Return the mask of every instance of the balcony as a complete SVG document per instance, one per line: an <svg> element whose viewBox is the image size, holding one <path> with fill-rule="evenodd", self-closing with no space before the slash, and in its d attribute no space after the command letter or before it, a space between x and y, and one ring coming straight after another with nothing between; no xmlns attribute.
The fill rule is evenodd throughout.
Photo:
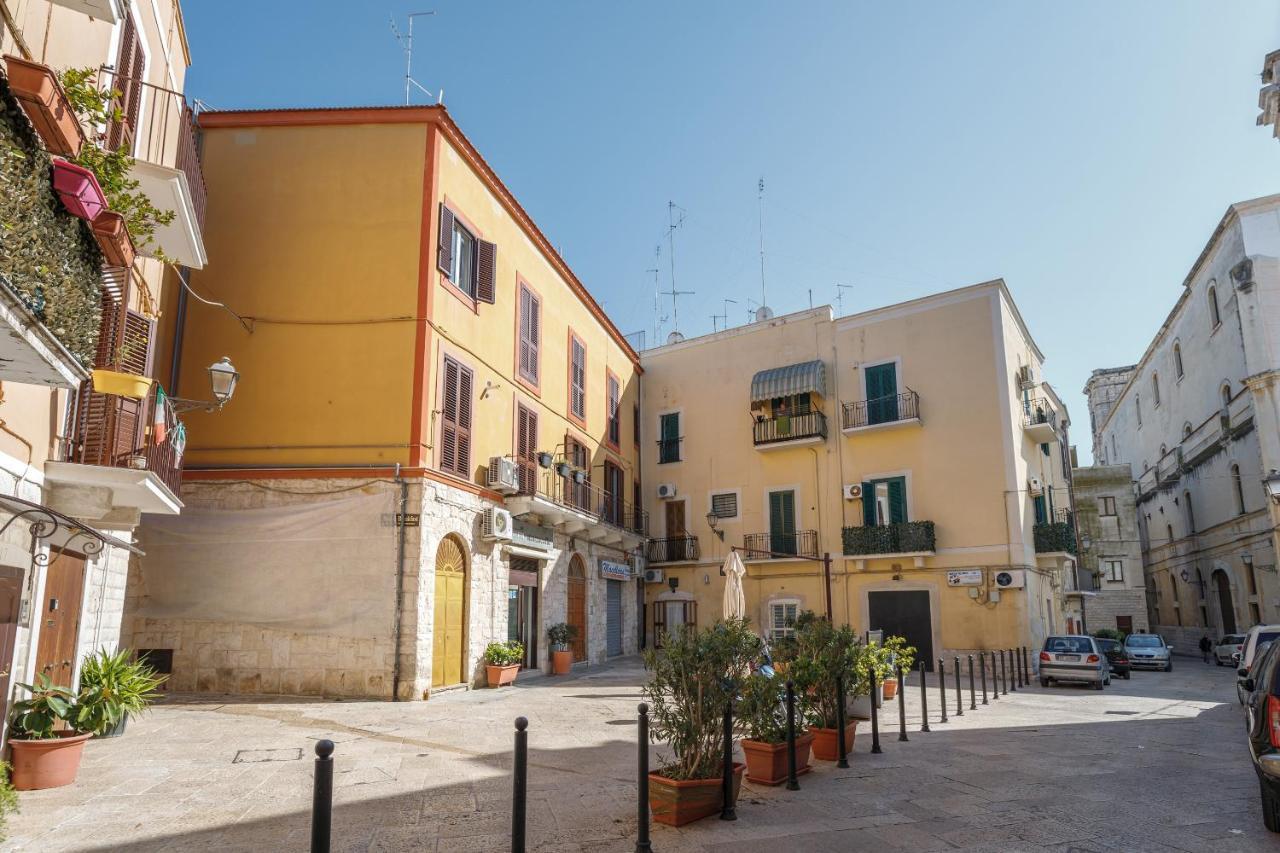
<svg viewBox="0 0 1280 853"><path fill-rule="evenodd" d="M563 533L627 550L640 546L646 541L648 529L648 514L641 509L589 482L577 483L572 474L563 477L555 469L543 470L523 460L518 460L520 475L520 493L506 498L505 505L516 517L532 513Z"/></svg>
<svg viewBox="0 0 1280 853"><path fill-rule="evenodd" d="M1177 481L1181 475L1183 466L1183 450L1179 445L1166 452L1156 463L1155 473L1157 484L1161 486L1168 485Z"/></svg>
<svg viewBox="0 0 1280 853"><path fill-rule="evenodd" d="M646 560L652 564L695 561L700 559L700 551L699 542L696 537L688 535L661 539L654 539L649 541L646 548Z"/></svg>
<svg viewBox="0 0 1280 853"><path fill-rule="evenodd" d="M80 393L72 436L63 440L62 461L46 463L46 478L50 487L49 503L55 509L78 518L109 524L136 525L138 513L177 514L183 506L180 500L182 468L172 439L157 444L153 427L158 390L154 385L146 398L140 400L94 392L87 387Z"/></svg>
<svg viewBox="0 0 1280 853"><path fill-rule="evenodd" d="M1222 447L1224 436L1224 427L1227 422L1226 411L1214 414L1184 438L1181 445L1183 453L1184 464L1190 468L1217 454Z"/></svg>
<svg viewBox="0 0 1280 853"><path fill-rule="evenodd" d="M1253 422L1253 399L1252 392L1245 386L1228 402L1227 411L1229 430L1233 436L1240 434Z"/></svg>
<svg viewBox="0 0 1280 853"><path fill-rule="evenodd" d="M936 550L935 525L933 521L910 521L880 525L867 525L843 528L842 535L844 555L854 557L883 556L911 556L915 557L933 554Z"/></svg>
<svg viewBox="0 0 1280 853"><path fill-rule="evenodd" d="M804 414L792 415L776 415L772 417L758 416L753 425L753 440L757 449L768 450L783 447L815 444L823 442L827 436L827 425L824 413L816 410Z"/></svg>
<svg viewBox="0 0 1280 853"><path fill-rule="evenodd" d="M808 530L789 533L756 533L746 535L744 539L744 550L743 559L748 560L757 560L799 558L818 559L817 531Z"/></svg>
<svg viewBox="0 0 1280 853"><path fill-rule="evenodd" d="M1024 432L1027 438L1038 444L1051 443L1057 441L1057 414L1045 398L1034 398L1024 402L1022 415Z"/></svg>
<svg viewBox="0 0 1280 853"><path fill-rule="evenodd" d="M1033 527L1034 546L1037 554L1060 553L1076 554L1076 538L1074 526L1070 521L1054 521L1050 522L1036 523Z"/></svg>
<svg viewBox="0 0 1280 853"><path fill-rule="evenodd" d="M921 426L919 396L916 392L909 390L903 393L884 398L844 403L842 407L842 432L847 435L855 433L904 426Z"/></svg>

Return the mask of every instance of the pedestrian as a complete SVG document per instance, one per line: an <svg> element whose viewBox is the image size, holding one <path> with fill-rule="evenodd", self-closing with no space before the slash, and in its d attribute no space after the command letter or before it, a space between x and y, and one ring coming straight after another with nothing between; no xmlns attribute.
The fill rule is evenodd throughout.
<svg viewBox="0 0 1280 853"><path fill-rule="evenodd" d="M1213 647L1213 643L1207 635L1203 635L1199 643L1199 649L1201 649L1203 661L1207 664L1211 662L1210 658Z"/></svg>

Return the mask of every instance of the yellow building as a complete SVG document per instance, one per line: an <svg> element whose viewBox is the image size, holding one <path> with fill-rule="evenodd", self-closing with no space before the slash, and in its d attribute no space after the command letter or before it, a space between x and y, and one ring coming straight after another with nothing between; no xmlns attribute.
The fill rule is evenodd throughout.
<svg viewBox="0 0 1280 853"><path fill-rule="evenodd" d="M528 669L548 666L547 626L564 621L579 627L575 659L595 662L639 648L640 585L631 560L645 539L646 519L638 509L638 356L442 106L397 108L206 112L200 118L209 203L206 239L216 262L194 275L175 354L181 389L199 380L204 364L228 354L244 376L234 405L213 416L192 415L182 517L148 522L129 611L136 645L172 649L175 688L186 689L418 698L437 690L485 682L482 654L490 641L522 640Z"/></svg>
<svg viewBox="0 0 1280 853"><path fill-rule="evenodd" d="M655 632L692 619L706 625L721 615L723 580L718 570L730 548L741 548L746 564L745 591L751 620L776 637L799 610L826 612L855 628L904 635L929 660L973 650L1035 645L1049 632L1063 629L1062 570L1071 566L1074 547L1065 456L1066 411L1041 377L1041 357L1003 282L994 281L838 319L825 306L645 351L642 411L645 437L658 447L644 458L645 502L653 519L647 591L649 629Z"/></svg>

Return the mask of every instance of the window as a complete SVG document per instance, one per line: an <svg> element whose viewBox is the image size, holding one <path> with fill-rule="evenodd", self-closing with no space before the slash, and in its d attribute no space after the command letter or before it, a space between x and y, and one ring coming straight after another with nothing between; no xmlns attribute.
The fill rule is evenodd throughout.
<svg viewBox="0 0 1280 853"><path fill-rule="evenodd" d="M1221 388L1221 398L1223 407L1228 407L1232 398L1232 393L1230 383L1226 381Z"/></svg>
<svg viewBox="0 0 1280 853"><path fill-rule="evenodd" d="M659 464L671 463L680 461L680 447L681 441L680 432L679 413L669 413L660 416Z"/></svg>
<svg viewBox="0 0 1280 853"><path fill-rule="evenodd" d="M1104 496L1099 499L1099 514L1102 516L1116 516L1116 509L1115 498L1112 496Z"/></svg>
<svg viewBox="0 0 1280 853"><path fill-rule="evenodd" d="M641 421L640 406L638 402L633 406L633 441L638 448L641 442Z"/></svg>
<svg viewBox="0 0 1280 853"><path fill-rule="evenodd" d="M1166 544L1172 546L1175 538L1173 529L1171 524L1167 524L1167 537Z"/></svg>
<svg viewBox="0 0 1280 853"><path fill-rule="evenodd" d="M652 605L655 647L661 648L662 642L669 633L685 628L697 628L697 604L688 593L675 593L674 596L688 596L686 597L660 598Z"/></svg>
<svg viewBox="0 0 1280 853"><path fill-rule="evenodd" d="M146 77L145 54L132 15L126 13L123 20L116 64L116 72L112 80L112 87L120 93L118 114L109 121L107 129L107 147L113 151L122 149L127 153L133 153L143 94L144 82Z"/></svg>
<svg viewBox="0 0 1280 853"><path fill-rule="evenodd" d="M1212 330L1216 330L1221 322L1220 313L1216 290L1216 288L1212 282L1208 289L1207 296L1209 310Z"/></svg>
<svg viewBox="0 0 1280 853"><path fill-rule="evenodd" d="M621 425L620 420L620 385L618 379L610 373L606 372L606 398L607 428L607 439L609 444L617 448L620 442Z"/></svg>
<svg viewBox="0 0 1280 853"><path fill-rule="evenodd" d="M738 496L736 492L719 492L711 494L711 513L720 519L732 519L738 517Z"/></svg>
<svg viewBox="0 0 1280 853"><path fill-rule="evenodd" d="M1160 461L1168 454L1167 445L1162 443L1160 446ZM1159 460L1157 464L1159 466Z"/></svg>
<svg viewBox="0 0 1280 853"><path fill-rule="evenodd" d="M1181 379L1184 375L1184 371L1180 343L1175 343L1173 349L1173 359L1175 370L1176 379Z"/></svg>
<svg viewBox="0 0 1280 853"><path fill-rule="evenodd" d="M891 422L899 420L896 374L896 363L891 362L864 368L865 391L867 410L867 423L872 425Z"/></svg>
<svg viewBox="0 0 1280 853"><path fill-rule="evenodd" d="M539 382L540 308L540 300L527 285L521 284L520 288L519 317L518 372L520 377L536 387Z"/></svg>
<svg viewBox="0 0 1280 853"><path fill-rule="evenodd" d="M592 512L590 494L591 478L590 455L586 446L571 435L566 435L565 441L564 460L570 468L563 477L563 490L568 504L588 512ZM582 472L582 482L578 483L576 474Z"/></svg>
<svg viewBox="0 0 1280 853"><path fill-rule="evenodd" d="M1175 616L1176 624L1181 625L1182 621L1177 580L1171 572L1169 576L1171 585L1173 609Z"/></svg>
<svg viewBox="0 0 1280 853"><path fill-rule="evenodd" d="M477 238L458 218L450 208L441 203L438 245L438 267L455 287L466 296L479 302L495 303L496 248L494 244Z"/></svg>
<svg viewBox="0 0 1280 853"><path fill-rule="evenodd" d="M908 513L905 476L886 479L863 482L863 499L864 525L872 526L908 522Z"/></svg>
<svg viewBox="0 0 1280 853"><path fill-rule="evenodd" d="M632 524L631 527L634 532L642 534L647 534L645 519L642 510L643 497L641 481L637 475L633 480Z"/></svg>
<svg viewBox="0 0 1280 853"><path fill-rule="evenodd" d="M1256 596L1258 591L1256 578L1251 555L1245 555L1241 557L1245 565L1246 572L1245 572L1248 583L1248 594L1252 596Z"/></svg>
<svg viewBox="0 0 1280 853"><path fill-rule="evenodd" d="M604 516L606 521L618 526L622 526L623 522L624 490L624 475L622 469L611 461L605 460L604 467L605 509Z"/></svg>
<svg viewBox="0 0 1280 853"><path fill-rule="evenodd" d="M1241 473L1238 464L1232 464L1230 468L1237 514L1242 515L1246 512Z"/></svg>
<svg viewBox="0 0 1280 853"><path fill-rule="evenodd" d="M1116 437L1114 433L1110 436L1111 442L1111 446L1112 454L1111 454L1113 458L1118 456Z"/></svg>
<svg viewBox="0 0 1280 853"><path fill-rule="evenodd" d="M464 477L470 477L470 466L473 371L445 355L442 379L442 391L443 399L441 409L442 420L439 465L442 470Z"/></svg>
<svg viewBox="0 0 1280 853"><path fill-rule="evenodd" d="M1161 402L1160 393L1159 378L1157 372L1153 372L1151 382L1152 382L1153 402L1154 407L1159 407Z"/></svg>
<svg viewBox="0 0 1280 853"><path fill-rule="evenodd" d="M1123 582L1123 560L1106 560L1104 564L1104 577L1107 582Z"/></svg>
<svg viewBox="0 0 1280 853"><path fill-rule="evenodd" d="M769 516L770 550L776 554L797 554L797 546L795 504L795 490L781 490L768 493Z"/></svg>
<svg viewBox="0 0 1280 853"><path fill-rule="evenodd" d="M580 422L585 422L586 414L585 406L586 394L585 384L586 370L586 347L577 337L570 333L570 415Z"/></svg>
<svg viewBox="0 0 1280 853"><path fill-rule="evenodd" d="M533 494L536 486L538 445L537 438L537 414L522 404L517 403L517 427L516 456L521 494Z"/></svg>
<svg viewBox="0 0 1280 853"><path fill-rule="evenodd" d="M1140 396L1135 394L1135 411L1137 422L1139 429L1142 425L1142 412L1140 402Z"/></svg>
<svg viewBox="0 0 1280 853"><path fill-rule="evenodd" d="M1036 524L1045 524L1048 520L1048 513L1046 499L1044 495L1035 495L1033 498L1034 520Z"/></svg>
<svg viewBox="0 0 1280 853"><path fill-rule="evenodd" d="M1196 528L1192 502L1190 491L1185 491L1184 496L1186 517L1189 535L1196 533Z"/></svg>
<svg viewBox="0 0 1280 853"><path fill-rule="evenodd" d="M798 613L799 602L794 601L776 601L770 603L770 640L774 641L784 638L792 638L796 635L794 626Z"/></svg>

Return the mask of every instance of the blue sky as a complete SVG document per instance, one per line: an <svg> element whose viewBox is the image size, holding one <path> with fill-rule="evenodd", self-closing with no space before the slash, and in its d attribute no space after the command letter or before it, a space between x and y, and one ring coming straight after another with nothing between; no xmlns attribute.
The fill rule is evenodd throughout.
<svg viewBox="0 0 1280 853"><path fill-rule="evenodd" d="M703 334L729 298L729 323L739 325L760 292L756 186L764 177L767 302L779 313L831 302L842 284L844 314L997 277L1005 278L1046 358L1046 372L1074 413L1073 440L1088 458L1087 415L1081 390L1091 368L1135 362L1176 299L1183 279L1229 202L1280 191L1280 143L1254 124L1262 58L1280 45L1280 5L1273 0L1031 3L497 2L431 0L409 3L187 1L185 12L193 58L186 90L216 108L403 103L403 57L388 24L412 11L436 10L416 27L415 77L432 90L443 87L449 110L626 334L643 329L653 342L655 247L662 290L671 288L666 227L670 200L686 212L674 239L677 281L681 332ZM663 337L671 330L671 299L662 298Z"/></svg>

